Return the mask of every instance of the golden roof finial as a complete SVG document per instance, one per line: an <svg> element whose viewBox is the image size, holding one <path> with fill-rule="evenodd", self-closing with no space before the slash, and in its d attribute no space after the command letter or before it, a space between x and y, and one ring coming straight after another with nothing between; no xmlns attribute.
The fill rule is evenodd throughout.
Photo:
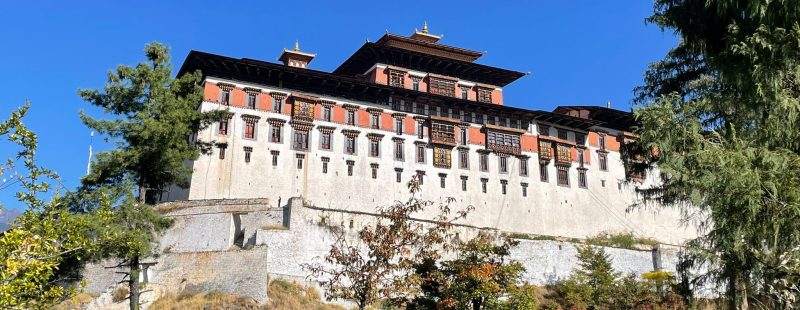
<svg viewBox="0 0 800 310"><path fill-rule="evenodd" d="M300 51L299 44L299 40L296 40L294 48L294 51Z"/></svg>
<svg viewBox="0 0 800 310"><path fill-rule="evenodd" d="M423 27L422 29L422 33L428 33L428 28L427 21L424 21Z"/></svg>

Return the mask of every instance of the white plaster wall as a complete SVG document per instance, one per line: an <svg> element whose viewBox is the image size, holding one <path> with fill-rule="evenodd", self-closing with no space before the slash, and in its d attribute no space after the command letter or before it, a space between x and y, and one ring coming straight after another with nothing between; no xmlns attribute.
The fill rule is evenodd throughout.
<svg viewBox="0 0 800 310"><path fill-rule="evenodd" d="M489 172L480 172L478 150L484 146L470 145L470 169L458 169L458 151L453 149L451 169L434 168L432 164L432 150L428 149L425 165L416 163L414 142L419 140L413 135L405 135L405 161L393 160L393 132L351 126L315 120L315 124L337 127L332 136L332 151L319 149L319 130L312 129L308 152L291 150L292 127L287 123L283 128L283 143L268 143L269 127L266 118L290 119L285 115L227 106L234 113L227 138L218 136L213 126L197 135L200 139L228 143L225 159L220 160L216 148L213 154L201 157L193 163L193 175L187 199L230 199L271 197L271 207L281 206L290 197L302 196L316 206L344 210L371 212L377 207L408 198L406 183L419 169L427 172L420 197L437 201L447 197L457 197L453 206L456 210L469 204L477 207L464 223L504 231L576 237L592 236L602 232L630 232L676 245L696 235L694 230L681 224L679 209L626 209L636 201L634 187L623 182L625 175L619 153L608 152L608 171L599 171L596 149L591 148L591 158L587 174L588 188L578 188L577 163L570 170L570 187L556 186L556 170L551 160L549 167L549 182L539 181L538 153L528 153L529 177L520 177L517 158L509 158L510 170L506 175L498 173L499 160L495 154L489 154ZM341 129L359 129L357 155L343 154L344 143ZM242 139L243 114L260 115L255 140ZM366 133L384 133L380 158L369 156ZM379 107L390 113L387 107L369 103L346 101L336 98L327 98L338 102ZM253 147L251 163L244 162L244 146ZM346 160L355 160L354 176L347 176ZM234 83L241 87L252 86L269 91L292 92L288 90ZM378 179L372 179L370 167L374 163L379 164ZM327 175L322 173L322 156L330 158ZM297 169L296 154L305 154L303 169ZM216 104L204 101L201 108L207 110L222 108ZM468 176L468 188L466 192L461 191L461 175ZM395 168L403 168L402 182L395 183ZM446 189L439 188L439 173L446 173ZM502 196L500 180L508 180L508 193ZM272 150L280 151L277 166L272 166ZM481 193L481 178L488 178L487 193ZM521 182L529 183L527 197L522 196ZM656 173L650 173L642 186L650 186ZM432 217L436 211L431 209L426 216Z"/></svg>

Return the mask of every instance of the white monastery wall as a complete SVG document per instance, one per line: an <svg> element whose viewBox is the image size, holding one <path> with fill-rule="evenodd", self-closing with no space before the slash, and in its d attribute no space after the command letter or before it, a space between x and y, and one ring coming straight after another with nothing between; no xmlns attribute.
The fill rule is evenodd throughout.
<svg viewBox="0 0 800 310"><path fill-rule="evenodd" d="M469 169L458 169L458 151L453 149L451 169L433 167L432 149L427 149L425 163L416 163L414 141L427 141L408 134L399 135L388 131L315 120L313 124L337 127L332 136L332 151L320 149L320 131L312 128L308 151L294 151L291 145L292 130L288 115L231 106L223 107L213 102L203 102L202 110L228 108L233 114L227 136L218 136L214 126L198 134L199 139L227 144L225 159L219 159L219 148L209 155L203 155L194 162L191 185L188 190L173 189L164 196L164 200L238 199L271 197L271 207L277 207L291 197L301 196L316 206L342 210L371 212L377 207L408 198L406 184L418 170L426 172L419 197L437 201L449 197L458 197L451 206L456 209L469 205L475 206L475 210L463 224L506 231L582 238L605 232L632 232L640 236L650 237L666 243L677 244L695 236L693 229L681 226L679 210L628 209L636 200L633 183L626 183L623 164L618 152L608 152L608 171L601 171L597 166L599 158L595 147L589 146L591 157L587 165L587 188L578 187L578 164L574 162L569 170L570 186L557 186L554 159L548 165L549 182L539 181L538 153L522 152L528 156L528 176L520 176L517 157L508 157L509 173L499 173L499 160L497 154L489 153L489 172L479 171L479 150L483 145L469 145ZM345 154L342 129L360 130L355 155ZM282 143L270 143L268 118L284 119ZM255 139L243 139L243 114L259 116ZM380 157L368 156L369 147L367 133L382 133ZM404 137L404 161L395 160L392 137ZM277 91L291 94L291 90L270 88L257 85L234 83L238 87L259 87L265 92ZM374 104L321 97L336 102L378 107ZM251 162L244 163L244 146L253 147ZM322 173L322 157L329 158L328 173ZM353 176L347 176L347 160L354 161ZM657 173L650 173L641 186L649 186ZM377 178L371 178L371 164L378 164ZM481 191L481 178L488 179L486 194ZM403 168L401 182L396 182L396 168ZM507 180L507 194L501 194L501 180ZM462 192L461 177L467 177L467 190ZM277 165L272 164L272 151L278 151ZM527 196L523 197L521 183L528 183ZM302 168L298 168L297 154L303 154ZM445 174L445 188L440 187L440 174ZM532 123L527 134L536 134L536 126ZM386 112L393 112L384 106L379 106ZM569 138L574 141L574 136L571 132ZM618 133L608 130L613 136Z"/></svg>

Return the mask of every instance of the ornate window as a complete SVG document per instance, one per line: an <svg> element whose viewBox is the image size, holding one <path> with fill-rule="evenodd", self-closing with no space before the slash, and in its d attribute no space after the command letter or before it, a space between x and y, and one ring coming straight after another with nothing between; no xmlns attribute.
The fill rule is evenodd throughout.
<svg viewBox="0 0 800 310"><path fill-rule="evenodd" d="M598 152L599 162L599 167L601 171L607 171L608 169L608 164L607 166L608 161L607 157L607 153L602 152Z"/></svg>
<svg viewBox="0 0 800 310"><path fill-rule="evenodd" d="M370 143L369 142L370 148L370 156L375 157L379 157L380 155L380 140L382 139L383 135L371 133L366 135Z"/></svg>
<svg viewBox="0 0 800 310"><path fill-rule="evenodd" d="M425 145L423 144L417 144L416 147L416 159L417 163L425 163Z"/></svg>
<svg viewBox="0 0 800 310"><path fill-rule="evenodd" d="M422 121L417 121L417 135L419 139L423 139L424 137L424 122Z"/></svg>
<svg viewBox="0 0 800 310"><path fill-rule="evenodd" d="M412 90L416 91L420 91L420 82L421 78L413 76L411 77L412 85Z"/></svg>
<svg viewBox="0 0 800 310"><path fill-rule="evenodd" d="M575 136L575 140L577 145L579 146L583 146L585 145L585 141L586 135L582 133L577 133L576 131Z"/></svg>
<svg viewBox="0 0 800 310"><path fill-rule="evenodd" d="M257 99L258 95L254 93L249 93L248 96L247 103L246 107L250 109L256 109L256 107Z"/></svg>
<svg viewBox="0 0 800 310"><path fill-rule="evenodd" d="M396 177L396 181L397 183L401 183L402 181L402 176L403 168L395 168Z"/></svg>
<svg viewBox="0 0 800 310"><path fill-rule="evenodd" d="M541 135L549 136L550 127L546 125L540 124L538 124L538 133Z"/></svg>
<svg viewBox="0 0 800 310"><path fill-rule="evenodd" d="M491 103L492 101L492 90L488 88L477 88L477 100L478 102L487 103Z"/></svg>
<svg viewBox="0 0 800 310"><path fill-rule="evenodd" d="M459 149L459 167L462 169L469 169L469 150L467 149Z"/></svg>
<svg viewBox="0 0 800 310"><path fill-rule="evenodd" d="M356 150L356 146L355 137L350 136L346 136L348 137L345 137L345 141L344 152L347 154L355 154Z"/></svg>
<svg viewBox="0 0 800 310"><path fill-rule="evenodd" d="M606 148L606 135L603 133L599 133L599 147L601 150L605 150Z"/></svg>
<svg viewBox="0 0 800 310"><path fill-rule="evenodd" d="M271 141L275 143L281 143L281 141L282 133L281 135L282 128L281 126L277 126L273 125L271 128Z"/></svg>
<svg viewBox="0 0 800 310"><path fill-rule="evenodd" d="M230 90L228 89L223 89L221 92L219 102L223 105L229 105L230 103Z"/></svg>
<svg viewBox="0 0 800 310"><path fill-rule="evenodd" d="M251 159L251 154L253 150L253 148L251 147L247 147L247 146L243 148L244 150L245 155L244 158L245 163L250 163Z"/></svg>
<svg viewBox="0 0 800 310"><path fill-rule="evenodd" d="M431 142L445 144L454 146L456 144L455 137L455 133L453 124L433 121L431 124Z"/></svg>
<svg viewBox="0 0 800 310"><path fill-rule="evenodd" d="M519 166L520 172L520 176L527 177L528 175L528 158L526 157L520 157L519 160L520 164Z"/></svg>
<svg viewBox="0 0 800 310"><path fill-rule="evenodd" d="M379 129L380 127L380 114L378 113L371 113L370 116L370 122L371 128L375 129Z"/></svg>
<svg viewBox="0 0 800 310"><path fill-rule="evenodd" d="M395 148L394 152L394 156L395 160L402 161L404 160L404 145L403 140L398 139L394 139L394 148Z"/></svg>
<svg viewBox="0 0 800 310"><path fill-rule="evenodd" d="M487 148L500 153L512 154L517 155L521 153L520 140L520 135L490 130L486 134Z"/></svg>
<svg viewBox="0 0 800 310"><path fill-rule="evenodd" d="M527 197L527 193L528 183L523 182L521 183L522 191L522 195L523 197Z"/></svg>
<svg viewBox="0 0 800 310"><path fill-rule="evenodd" d="M461 93L461 99L467 100L468 98L468 94L469 88L467 87L460 87Z"/></svg>
<svg viewBox="0 0 800 310"><path fill-rule="evenodd" d="M548 168L548 164L545 162L540 162L540 168L539 166L540 176L540 180L543 182L549 182Z"/></svg>
<svg viewBox="0 0 800 310"><path fill-rule="evenodd" d="M404 88L404 79L405 73L401 71L391 70L389 72L389 86Z"/></svg>
<svg viewBox="0 0 800 310"><path fill-rule="evenodd" d="M292 115L293 119L295 119L309 122L313 121L314 117L315 100L310 98L294 96L293 105L293 111Z"/></svg>
<svg viewBox="0 0 800 310"><path fill-rule="evenodd" d="M353 176L353 172L354 162L355 164L354 160L348 160L346 161L347 169L348 176Z"/></svg>
<svg viewBox="0 0 800 310"><path fill-rule="evenodd" d="M464 127L460 127L462 128L459 128L459 144L462 145L467 145L468 143L468 135L467 137L468 132L468 128Z"/></svg>
<svg viewBox="0 0 800 310"><path fill-rule="evenodd" d="M398 135L402 135L403 133L403 118L401 117L395 117L394 124L395 133Z"/></svg>
<svg viewBox="0 0 800 310"><path fill-rule="evenodd" d="M275 150L270 151L272 158L272 166L278 166L278 161L279 151Z"/></svg>
<svg viewBox="0 0 800 310"><path fill-rule="evenodd" d="M579 182L578 186L582 188L587 188L586 169L584 168L578 168L579 178Z"/></svg>
<svg viewBox="0 0 800 310"><path fill-rule="evenodd" d="M467 191L467 184L468 176L463 175L459 178L461 179L461 185L462 191Z"/></svg>
<svg viewBox="0 0 800 310"><path fill-rule="evenodd" d="M485 153L483 152L479 154L479 161L480 171L487 172L489 168L488 167L488 153Z"/></svg>
<svg viewBox="0 0 800 310"><path fill-rule="evenodd" d="M244 122L244 130L243 137L247 139L255 139L256 137L256 125L259 119L259 117L258 116L248 115L242 115L242 118Z"/></svg>
<svg viewBox="0 0 800 310"><path fill-rule="evenodd" d="M557 144L557 152L556 162L560 164L569 164L571 161L571 147L568 145L561 144Z"/></svg>
<svg viewBox="0 0 800 310"><path fill-rule="evenodd" d="M370 156L377 157L379 156L380 148L379 141L375 141L371 140L370 143Z"/></svg>
<svg viewBox="0 0 800 310"><path fill-rule="evenodd" d="M330 159L329 157L321 157L322 165L322 172L323 174L327 174L328 170L328 166Z"/></svg>
<svg viewBox="0 0 800 310"><path fill-rule="evenodd" d="M281 109L283 105L283 99L284 101L286 95L281 93L273 93L275 92L271 93L270 94L272 98L271 111L275 113L281 113Z"/></svg>
<svg viewBox="0 0 800 310"><path fill-rule="evenodd" d="M434 166L442 168L451 168L451 150L448 148L438 147L434 147Z"/></svg>
<svg viewBox="0 0 800 310"><path fill-rule="evenodd" d="M224 119L219 122L218 129L217 131L218 135L225 136L228 134L229 120L231 118L228 118Z"/></svg>
<svg viewBox="0 0 800 310"><path fill-rule="evenodd" d="M417 170L416 173L417 177L418 185L423 185L424 183L424 181L425 171Z"/></svg>
<svg viewBox="0 0 800 310"><path fill-rule="evenodd" d="M348 105L345 105L346 112L345 117L345 123L348 125L355 125L356 123L356 115L357 107Z"/></svg>
<svg viewBox="0 0 800 310"><path fill-rule="evenodd" d="M560 185L565 186L569 186L569 176L568 171L569 173L569 167L565 166L556 166L557 170L557 184Z"/></svg>
<svg viewBox="0 0 800 310"><path fill-rule="evenodd" d="M220 144L218 145L219 153L219 159L221 160L225 159L225 153L227 146L226 144Z"/></svg>
<svg viewBox="0 0 800 310"><path fill-rule="evenodd" d="M433 94L437 94L451 97L455 97L455 86L456 82L451 80L444 79L431 77L429 81L429 92Z"/></svg>
<svg viewBox="0 0 800 310"><path fill-rule="evenodd" d="M303 165L305 158L305 154L296 154L297 165L297 169L303 169Z"/></svg>
<svg viewBox="0 0 800 310"><path fill-rule="evenodd" d="M446 178L447 174L443 173L441 173L439 174L440 180L440 186L441 188L445 188L446 186Z"/></svg>
<svg viewBox="0 0 800 310"><path fill-rule="evenodd" d="M482 184L482 191L483 193L487 193L487 188L488 178L481 178L480 180Z"/></svg>
<svg viewBox="0 0 800 310"><path fill-rule="evenodd" d="M552 144L550 141L544 140L540 140L539 143L539 156L541 160L545 160L549 161L552 157Z"/></svg>
<svg viewBox="0 0 800 310"><path fill-rule="evenodd" d="M331 150L331 146L332 134L331 132L321 132L320 137L320 148L324 150Z"/></svg>
<svg viewBox="0 0 800 310"><path fill-rule="evenodd" d="M377 179L377 175L379 164L375 163L371 163L370 165L371 169L371 175L372 179Z"/></svg>
<svg viewBox="0 0 800 310"><path fill-rule="evenodd" d="M303 151L308 150L309 131L307 130L295 129L294 131L293 148L296 150L301 150Z"/></svg>
<svg viewBox="0 0 800 310"><path fill-rule="evenodd" d="M568 140L568 131L562 129L558 129L558 138L562 140Z"/></svg>
<svg viewBox="0 0 800 310"><path fill-rule="evenodd" d="M501 191L503 195L506 195L507 193L507 185L508 181L506 180L501 180Z"/></svg>
<svg viewBox="0 0 800 310"><path fill-rule="evenodd" d="M503 155L502 155L498 157L499 161L499 172L502 173L508 173L508 157Z"/></svg>
<svg viewBox="0 0 800 310"><path fill-rule="evenodd" d="M332 118L332 107L330 106L324 106L323 109L322 114L322 118L325 122L326 121L330 122Z"/></svg>

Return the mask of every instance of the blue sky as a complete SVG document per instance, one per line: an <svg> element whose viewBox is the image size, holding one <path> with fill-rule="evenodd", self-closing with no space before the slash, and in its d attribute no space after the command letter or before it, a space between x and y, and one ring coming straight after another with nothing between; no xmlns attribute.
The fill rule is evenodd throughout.
<svg viewBox="0 0 800 310"><path fill-rule="evenodd" d="M75 95L78 88L102 88L108 70L120 64L134 64L144 59L142 51L146 42L159 41L171 46L175 70L191 49L226 55L275 61L282 48L291 48L297 38L302 50L318 54L309 67L330 72L368 39L375 41L386 32L408 35L427 19L431 33L446 35L440 43L487 52L478 63L531 73L503 89L506 105L526 108L550 110L559 105L603 105L610 99L614 108L629 110L633 88L641 84L644 71L649 63L659 60L678 41L674 36L644 22L653 10L650 1L489 1L472 2L334 1L318 2L296 1L268 1L226 2L220 1L50 1L12 1L4 4L6 14L0 21L3 46L0 51L0 119L4 119L27 99L33 104L25 123L40 136L39 160L41 164L58 172L67 188L75 187L85 172L90 131L79 122L78 113L82 109L97 117L102 114ZM11 208L19 207L10 190L0 191L0 203ZM0 159L12 156L7 144L0 143ZM107 148L95 139L95 149Z"/></svg>

